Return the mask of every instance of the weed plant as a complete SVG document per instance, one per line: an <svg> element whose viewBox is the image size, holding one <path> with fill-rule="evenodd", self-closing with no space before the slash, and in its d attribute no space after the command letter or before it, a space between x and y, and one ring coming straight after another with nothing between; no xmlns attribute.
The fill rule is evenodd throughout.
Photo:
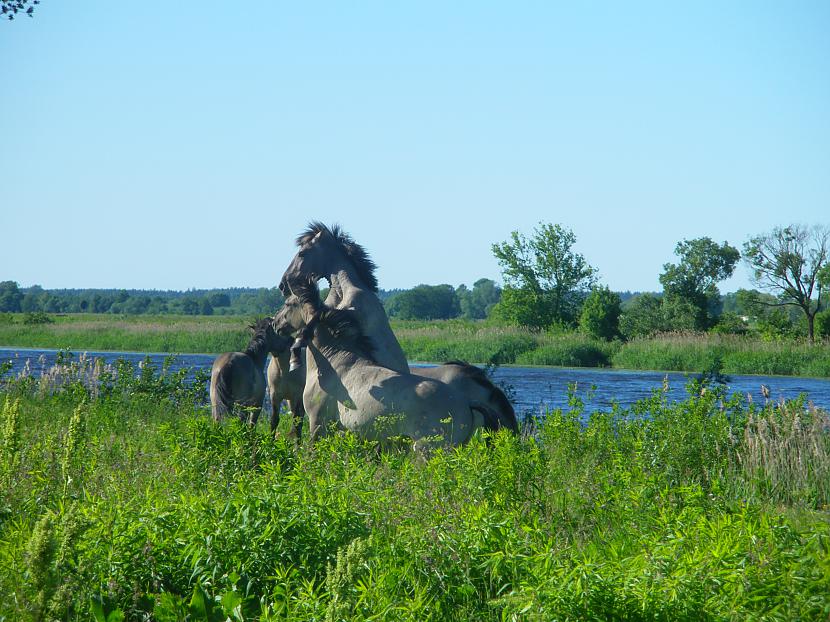
<svg viewBox="0 0 830 622"><path fill-rule="evenodd" d="M382 450L351 435L332 435L307 448L270 435L263 424L251 429L233 418L214 425L204 404L204 385L194 387L160 369L104 369L92 378L69 365L59 374L6 380L0 395L3 437L0 500L0 620L437 620L825 620L830 614L830 419L800 402L752 404L700 382L689 384L689 399L675 405L660 390L632 407L586 416L574 394L567 410L550 412L519 436L477 437L465 447L435 451L427 460L406 449Z"/></svg>

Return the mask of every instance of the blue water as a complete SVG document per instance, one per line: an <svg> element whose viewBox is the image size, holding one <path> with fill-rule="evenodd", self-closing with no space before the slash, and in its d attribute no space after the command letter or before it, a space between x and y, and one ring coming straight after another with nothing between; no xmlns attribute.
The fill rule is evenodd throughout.
<svg viewBox="0 0 830 622"><path fill-rule="evenodd" d="M615 403L627 408L638 400L650 396L653 390L663 388L664 377L668 376L669 398L678 401L686 398L685 386L693 375L673 372L610 370L590 368L518 367L499 367L493 374L494 381L506 389L519 414L541 414L547 409L566 408L568 404L568 387L575 383L577 396L585 401L587 411L608 410ZM729 393L749 394L756 403L763 403L762 385L769 387L771 400L793 399L803 394L817 407L830 410L830 379L766 376L731 375L727 385ZM20 348L0 348L0 362L10 360L14 363L10 374L17 375L23 370L28 359L31 372L36 376L54 364L58 351ZM201 354L176 355L170 368L171 373L183 368L210 370L214 356ZM85 353L110 363L122 357L137 365L148 353L120 352L90 352ZM169 354L149 353L151 359L159 368Z"/></svg>

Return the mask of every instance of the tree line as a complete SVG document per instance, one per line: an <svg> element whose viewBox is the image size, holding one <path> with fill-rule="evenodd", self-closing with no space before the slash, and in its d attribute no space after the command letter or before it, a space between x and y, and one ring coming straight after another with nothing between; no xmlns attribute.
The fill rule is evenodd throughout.
<svg viewBox="0 0 830 622"><path fill-rule="evenodd" d="M599 282L598 270L573 249L577 236L563 225L540 223L529 236L514 230L507 241L491 245L501 269L503 286L488 278L480 278L471 287L422 284L407 290L380 290L379 295L390 317L403 320L442 320L460 318L516 325L538 330L580 330L598 339L632 339L667 332L688 331L744 334L753 333L766 338L804 335L811 339L830 335L830 313L824 293L830 285L830 229L792 225L750 238L744 245L743 253L727 242L717 243L707 237L679 241L675 248L676 261L664 264L659 279L663 291L646 293L614 292ZM78 289L46 290L38 286L21 289L15 281L0 282L0 312L224 315L268 315L284 302L278 288L239 288L179 291ZM759 289L743 290L722 296L716 284L732 275L742 257Z"/></svg>
<svg viewBox="0 0 830 622"><path fill-rule="evenodd" d="M680 331L745 333L752 331L774 337L801 332L810 340L830 335L830 313L824 293L830 286L830 227L791 225L751 237L743 246L743 253L727 242L719 244L708 237L679 241L675 248L676 262L665 263L658 279L664 290L635 296L624 306L621 296L598 283L598 271L573 249L576 238L573 232L559 224L540 223L529 237L515 230L509 240L492 246L492 250L502 269L505 284L500 302L492 308L493 316L513 324L540 329L577 328L595 337L606 339L643 337L662 332ZM728 300L721 296L717 284L732 275L741 258L745 262L758 289L740 290Z"/></svg>
<svg viewBox="0 0 830 622"><path fill-rule="evenodd" d="M204 290L173 291L96 289L57 289L47 290L37 285L22 289L15 281L2 281L0 285L0 312L47 313L104 313L138 315L182 314L187 315L269 315L282 304L283 298L278 288L235 288Z"/></svg>

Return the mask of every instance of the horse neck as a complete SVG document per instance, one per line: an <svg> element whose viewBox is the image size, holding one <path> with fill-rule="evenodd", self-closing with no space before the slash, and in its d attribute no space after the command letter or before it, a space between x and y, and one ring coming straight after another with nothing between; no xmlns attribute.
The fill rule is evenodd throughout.
<svg viewBox="0 0 830 622"><path fill-rule="evenodd" d="M269 352L268 341L265 339L258 339L256 338L251 340L244 353L252 359L259 368L263 366Z"/></svg>
<svg viewBox="0 0 830 622"><path fill-rule="evenodd" d="M371 291L369 287L362 281L352 263L347 261L330 273L328 279L332 290L335 290L341 300L345 297L350 290L360 290Z"/></svg>
<svg viewBox="0 0 830 622"><path fill-rule="evenodd" d="M364 359L353 353L345 350L329 347L328 342L322 343L316 337L308 346L306 354L306 378L313 377L324 391L339 401L349 398L349 392L346 387L350 385L350 379L355 363Z"/></svg>
<svg viewBox="0 0 830 622"><path fill-rule="evenodd" d="M383 304L374 292L363 286L358 286L351 278L348 272L332 274L330 282L333 290L336 286L341 293L337 308L354 308L364 333L370 337L375 347L373 358L381 365L402 373L408 373L409 369L406 357L391 328ZM357 300L359 292L364 294ZM362 283L355 275L358 283Z"/></svg>

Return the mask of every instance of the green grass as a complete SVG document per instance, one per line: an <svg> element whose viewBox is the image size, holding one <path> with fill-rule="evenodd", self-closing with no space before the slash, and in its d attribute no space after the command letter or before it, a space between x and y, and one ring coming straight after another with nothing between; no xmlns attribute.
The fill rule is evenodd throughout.
<svg viewBox="0 0 830 622"><path fill-rule="evenodd" d="M215 353L242 350L250 337L246 327L250 319L228 316L116 316L100 314L74 314L51 316L55 323L27 325L23 323L23 314L9 314L13 321L0 322L0 344L5 346L36 347L73 350L124 351L185 353Z"/></svg>
<svg viewBox="0 0 830 622"><path fill-rule="evenodd" d="M724 373L776 375L793 375L817 377L830 377L830 343L809 344L803 341L786 340L769 342L746 337L723 335L690 335L678 334L658 336L650 339L636 340L625 344L612 358L613 366L622 368L688 371L697 371L710 368L714 360L721 360Z"/></svg>
<svg viewBox="0 0 830 622"><path fill-rule="evenodd" d="M0 619L20 621L109 619L200 620L665 620L826 619L830 613L830 441L827 414L806 408L802 403L752 405L693 387L686 402L670 405L659 392L630 410L594 414L585 425L577 399L570 412L555 411L523 437L496 436L488 447L481 438L458 450L438 451L425 461L404 450L381 452L352 436L331 436L309 449L271 438L262 424L251 431L234 420L215 426L201 403L204 388L152 370L99 370L91 377L78 366L55 371L45 382L29 379L10 384L0 394Z"/></svg>
<svg viewBox="0 0 830 622"><path fill-rule="evenodd" d="M830 341L812 345L798 340L765 341L755 338L725 335L667 334L625 343L595 340L580 333L547 333L483 322L451 320L447 321L392 321L392 327L409 359L418 362L442 362L456 358L480 364L546 365L576 367L601 367L696 372L711 368L715 361L721 361L724 373L830 377ZM111 350L182 353L216 353L243 349L248 340L247 319L227 316L120 316L85 314L53 316L54 324L23 324L23 315L4 314L0 319L0 345L75 350Z"/></svg>

